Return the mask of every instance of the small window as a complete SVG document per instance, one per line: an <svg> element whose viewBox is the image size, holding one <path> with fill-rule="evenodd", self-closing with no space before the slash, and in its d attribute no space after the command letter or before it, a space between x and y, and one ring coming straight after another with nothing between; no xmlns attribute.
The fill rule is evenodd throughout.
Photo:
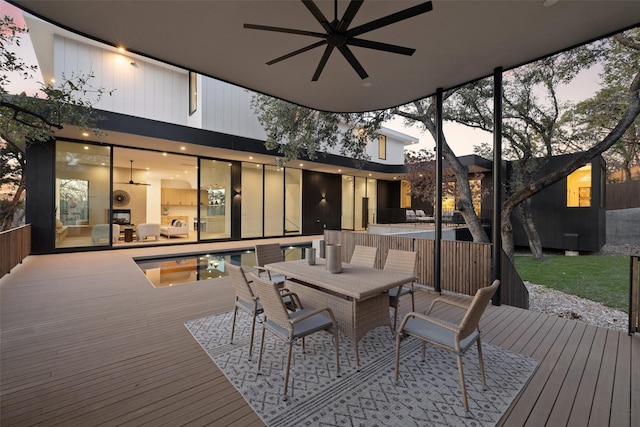
<svg viewBox="0 0 640 427"><path fill-rule="evenodd" d="M567 177L567 207L591 207L591 192L592 184L591 173L592 171L591 164L589 164L576 170Z"/></svg>
<svg viewBox="0 0 640 427"><path fill-rule="evenodd" d="M380 135L379 138L379 159L384 160L386 160L386 136L384 135Z"/></svg>
<svg viewBox="0 0 640 427"><path fill-rule="evenodd" d="M197 73L190 71L189 74L189 116L195 113L197 109Z"/></svg>

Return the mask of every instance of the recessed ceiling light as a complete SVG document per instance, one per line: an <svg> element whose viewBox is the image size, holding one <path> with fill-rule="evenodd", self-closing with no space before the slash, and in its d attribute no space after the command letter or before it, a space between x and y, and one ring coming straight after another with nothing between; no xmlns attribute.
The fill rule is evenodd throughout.
<svg viewBox="0 0 640 427"><path fill-rule="evenodd" d="M165 152L162 153L163 156L167 156L167 153Z"/></svg>
<svg viewBox="0 0 640 427"><path fill-rule="evenodd" d="M342 172L342 170L340 169L338 169L338 172Z"/></svg>
<svg viewBox="0 0 640 427"><path fill-rule="evenodd" d="M184 151L185 149L186 151L186 147L182 146L179 148Z"/></svg>
<svg viewBox="0 0 640 427"><path fill-rule="evenodd" d="M249 156L249 159L252 160L253 158L253 156Z"/></svg>
<svg viewBox="0 0 640 427"><path fill-rule="evenodd" d="M560 0L546 0L543 2L543 6L546 7L552 6L556 4Z"/></svg>
<svg viewBox="0 0 640 427"><path fill-rule="evenodd" d="M305 166L301 163L298 165L301 167Z"/></svg>
<svg viewBox="0 0 640 427"><path fill-rule="evenodd" d="M89 147L88 146L84 146L85 151L86 150L89 150Z"/></svg>
<svg viewBox="0 0 640 427"><path fill-rule="evenodd" d="M118 46L118 51L122 53L124 53L126 51L124 47L120 46L119 48Z"/></svg>
<svg viewBox="0 0 640 427"><path fill-rule="evenodd" d="M363 83L363 86L366 88L368 88L372 86L372 83L370 82L367 82Z"/></svg>

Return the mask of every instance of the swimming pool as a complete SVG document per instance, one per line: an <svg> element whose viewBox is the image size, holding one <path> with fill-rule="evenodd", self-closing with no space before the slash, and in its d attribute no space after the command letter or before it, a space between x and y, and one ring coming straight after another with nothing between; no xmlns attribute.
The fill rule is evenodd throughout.
<svg viewBox="0 0 640 427"><path fill-rule="evenodd" d="M133 258L136 263L154 287L167 287L196 282L202 280L210 280L226 276L225 262L250 266L256 266L255 250L247 250L231 252L219 252L188 254L179 254L167 257L145 258ZM285 260L303 259L305 246L289 246L282 248Z"/></svg>

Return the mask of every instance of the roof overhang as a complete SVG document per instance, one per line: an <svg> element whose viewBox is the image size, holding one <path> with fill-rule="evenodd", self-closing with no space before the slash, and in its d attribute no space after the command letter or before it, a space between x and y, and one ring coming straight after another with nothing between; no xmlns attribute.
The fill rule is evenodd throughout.
<svg viewBox="0 0 640 427"><path fill-rule="evenodd" d="M325 49L320 47L269 66L266 62L316 42L313 37L245 29L242 24L249 23L321 32L322 28L301 1L175 1L27 0L15 0L11 2L35 15L83 35L155 59L318 110L347 112L376 110L400 105L434 94L438 88L451 88L492 74L496 67L508 69L636 25L640 16L640 1L595 0L591 1L516 0L512 1L433 1L433 11L364 34L361 38L417 49L412 57L357 47L350 48L370 76L363 81L339 53L334 51L318 81L310 81ZM350 28L416 5L422 1L364 1ZM334 18L334 1L316 0L316 4L328 19ZM338 0L338 18L348 5L347 0Z"/></svg>

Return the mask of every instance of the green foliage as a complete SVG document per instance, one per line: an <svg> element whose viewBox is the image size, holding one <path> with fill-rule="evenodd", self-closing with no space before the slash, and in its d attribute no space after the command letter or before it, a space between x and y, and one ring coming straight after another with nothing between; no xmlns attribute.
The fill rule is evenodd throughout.
<svg viewBox="0 0 640 427"><path fill-rule="evenodd" d="M515 268L523 280L602 303L607 306L627 312L628 308L629 282L629 257L621 256L570 256L550 255L545 262L536 261L531 256L515 256Z"/></svg>
<svg viewBox="0 0 640 427"><path fill-rule="evenodd" d="M251 105L258 118L260 123L267 132L266 148L276 150L287 160L302 158L316 159L319 152L327 152L339 145L341 155L353 158L355 162L369 160L366 150L367 144L378 137L378 132L382 123L386 117L384 112L375 112L359 114L341 113L331 113L313 110L261 94L255 94L252 99Z"/></svg>
<svg viewBox="0 0 640 427"><path fill-rule="evenodd" d="M63 76L63 80L55 86L40 84L39 93L29 95L25 93L12 94L6 89L10 83L10 73L16 73L24 79L30 79L38 66L27 64L9 49L13 45L20 46L20 38L27 30L16 25L11 17L5 15L0 22L0 183L11 189L11 200L2 203L0 211L0 230L6 230L12 227L17 209L21 206L25 187L23 171L26 166L25 154L28 144L47 143L53 140L55 129L62 129L64 124L73 124L97 134L96 124L99 119L92 107L106 93L104 89L92 87L90 83L94 73L82 74L74 74L69 77Z"/></svg>

